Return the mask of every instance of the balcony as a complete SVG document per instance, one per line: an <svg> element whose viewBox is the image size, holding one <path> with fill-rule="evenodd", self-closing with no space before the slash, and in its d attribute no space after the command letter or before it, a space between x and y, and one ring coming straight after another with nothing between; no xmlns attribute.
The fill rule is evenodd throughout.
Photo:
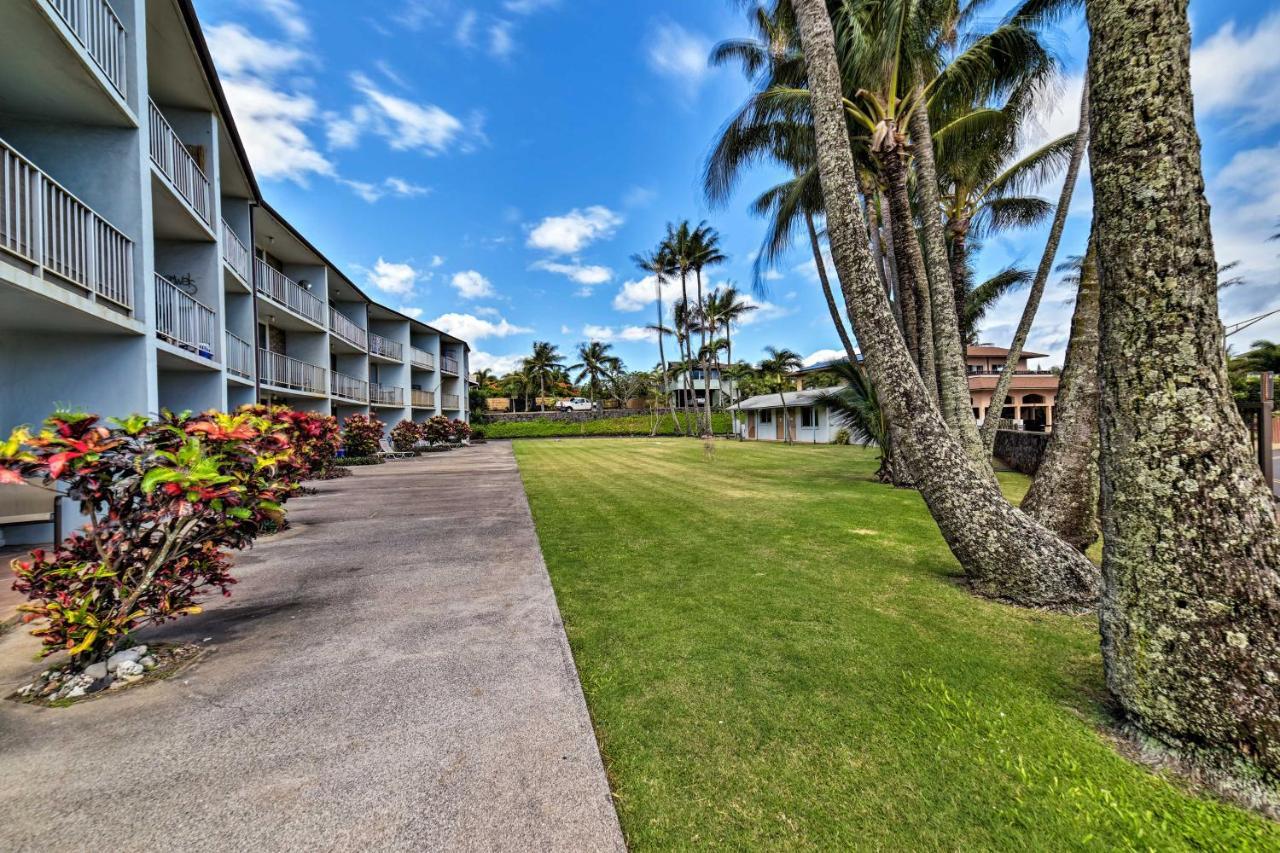
<svg viewBox="0 0 1280 853"><path fill-rule="evenodd" d="M448 411L455 411L460 410L460 396L455 394L442 394L442 409Z"/></svg>
<svg viewBox="0 0 1280 853"><path fill-rule="evenodd" d="M455 376L459 375L459 365L457 359L446 355L441 357L441 369L444 373Z"/></svg>
<svg viewBox="0 0 1280 853"><path fill-rule="evenodd" d="M167 179L181 198L185 200L204 223L212 227L212 204L209 181L190 152L170 125L154 102L149 102L150 154L152 162Z"/></svg>
<svg viewBox="0 0 1280 853"><path fill-rule="evenodd" d="M255 259L256 287L265 297L298 315L322 327L324 326L324 302L282 273L266 264L262 259Z"/></svg>
<svg viewBox="0 0 1280 853"><path fill-rule="evenodd" d="M127 54L126 49L127 31L106 0L49 0L51 6L63 20L121 96L125 96L127 80Z"/></svg>
<svg viewBox="0 0 1280 853"><path fill-rule="evenodd" d="M387 339L375 333L370 332L368 336L369 342L369 351L370 355L398 362L403 362L403 344Z"/></svg>
<svg viewBox="0 0 1280 853"><path fill-rule="evenodd" d="M388 386L371 382L369 386L369 404L374 405L399 407L404 405L404 392L402 387Z"/></svg>
<svg viewBox="0 0 1280 853"><path fill-rule="evenodd" d="M434 392L411 389L411 407L418 408L435 409L435 396Z"/></svg>
<svg viewBox="0 0 1280 853"><path fill-rule="evenodd" d="M221 223L221 245L222 257L231 270L247 284L251 281L252 275L251 255L248 249L227 223L224 219Z"/></svg>
<svg viewBox="0 0 1280 853"><path fill-rule="evenodd" d="M0 139L0 250L16 256L35 267L35 274L50 273L87 291L90 299L103 300L131 312L133 301L133 266L134 244L117 229L24 157Z"/></svg>
<svg viewBox="0 0 1280 853"><path fill-rule="evenodd" d="M253 348L248 342L228 331L226 335L226 349L224 359L227 371L232 374L246 380L253 380Z"/></svg>
<svg viewBox="0 0 1280 853"><path fill-rule="evenodd" d="M369 384L365 381L332 370L331 375L330 389L332 396L354 402L365 404L369 401Z"/></svg>
<svg viewBox="0 0 1280 853"><path fill-rule="evenodd" d="M367 350L367 335L365 330L331 306L329 310L329 328L335 335L363 352Z"/></svg>
<svg viewBox="0 0 1280 853"><path fill-rule="evenodd" d="M160 338L207 359L214 358L213 344L216 327L216 316L213 310L182 290L170 280L157 273L154 277L156 302L156 331Z"/></svg>
<svg viewBox="0 0 1280 853"><path fill-rule="evenodd" d="M328 390L325 379L327 369L285 355L259 348L259 376L261 384L281 389L322 396L327 394Z"/></svg>
<svg viewBox="0 0 1280 853"><path fill-rule="evenodd" d="M435 358L433 354L419 349L415 347L410 347L410 359L412 366L426 370L435 370Z"/></svg>

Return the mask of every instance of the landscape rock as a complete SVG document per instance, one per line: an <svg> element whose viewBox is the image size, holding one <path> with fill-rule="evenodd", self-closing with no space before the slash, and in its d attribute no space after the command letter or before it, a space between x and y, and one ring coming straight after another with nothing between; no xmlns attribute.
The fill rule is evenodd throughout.
<svg viewBox="0 0 1280 853"><path fill-rule="evenodd" d="M104 679L107 675L108 671L106 662L97 662L86 667L83 671L85 675L88 675L95 679Z"/></svg>
<svg viewBox="0 0 1280 853"><path fill-rule="evenodd" d="M154 669L158 663L155 657L151 655L146 655L138 660L138 663L146 670Z"/></svg>
<svg viewBox="0 0 1280 853"><path fill-rule="evenodd" d="M142 677L145 671L143 665L135 660L123 660L117 665L115 673L118 678L127 681L132 681Z"/></svg>
<svg viewBox="0 0 1280 853"><path fill-rule="evenodd" d="M108 659L106 663L107 670L111 672L115 672L120 664L126 661L131 662L135 662L146 653L146 646L139 646L133 648L114 653Z"/></svg>

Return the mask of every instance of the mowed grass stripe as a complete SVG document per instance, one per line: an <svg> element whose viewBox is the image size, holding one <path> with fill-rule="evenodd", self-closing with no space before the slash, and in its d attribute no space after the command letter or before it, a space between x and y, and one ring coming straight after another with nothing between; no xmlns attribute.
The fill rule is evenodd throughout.
<svg viewBox="0 0 1280 853"><path fill-rule="evenodd" d="M861 448L718 443L709 457L698 441L569 440L516 444L516 452L629 842L638 849L708 846L740 848L876 847L894 849L1090 848L1231 849L1280 845L1275 826L1227 806L1186 793L1120 757L1097 733L1103 689L1096 620L1017 609L973 598L955 580L958 570L917 494L873 483L874 454ZM1010 491L1025 489L1025 478L1001 475Z"/></svg>

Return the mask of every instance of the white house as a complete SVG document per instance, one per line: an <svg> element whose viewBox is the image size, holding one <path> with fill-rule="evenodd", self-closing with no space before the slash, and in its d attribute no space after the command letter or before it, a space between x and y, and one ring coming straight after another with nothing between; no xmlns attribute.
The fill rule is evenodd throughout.
<svg viewBox="0 0 1280 853"><path fill-rule="evenodd" d="M0 436L20 424L37 424L58 406L110 416L173 410L229 409L260 400L341 416L372 412L390 425L402 419L467 418L468 343L375 302L264 200L237 131L191 0L0 0Z"/></svg>
<svg viewBox="0 0 1280 853"><path fill-rule="evenodd" d="M664 392L675 397L677 406L693 405L700 407L705 407L708 390L710 394L712 409L722 409L734 400L737 392L735 382L721 371L727 365L711 364L705 373L700 366L675 372L664 387Z"/></svg>
<svg viewBox="0 0 1280 853"><path fill-rule="evenodd" d="M839 424L833 424L828 408L817 401L837 388L821 388L786 392L785 394L768 394L747 398L730 407L728 411L738 413L737 434L747 440L784 441L789 433L793 442L820 444L832 442L841 428Z"/></svg>

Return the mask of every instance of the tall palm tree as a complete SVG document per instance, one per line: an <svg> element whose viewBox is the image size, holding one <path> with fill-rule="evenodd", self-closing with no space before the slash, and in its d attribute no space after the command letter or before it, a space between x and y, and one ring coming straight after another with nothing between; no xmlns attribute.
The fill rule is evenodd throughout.
<svg viewBox="0 0 1280 853"><path fill-rule="evenodd" d="M728 259L720 249L718 232L702 221L692 232L690 249L691 265L696 277L697 293L697 315L700 321L701 337L700 360L703 373L705 414L704 433L709 433L711 429L710 371L706 358L707 340L709 334L714 335L714 327L709 329L706 320L706 307L702 274L705 269L724 263Z"/></svg>
<svg viewBox="0 0 1280 853"><path fill-rule="evenodd" d="M668 258L672 267L681 279L681 299L673 307L673 321L681 354L681 361L692 362L692 347L689 331L692 325L693 313L689 300L688 287L688 276L693 270L695 245L693 235L694 230L686 219L676 225L667 223L667 233L659 249ZM693 392L691 375L687 370L683 377L686 392L685 403L686 412L691 413Z"/></svg>
<svg viewBox="0 0 1280 853"><path fill-rule="evenodd" d="M578 371L574 381L580 384L586 379L590 399L594 407L597 392L601 389L601 379L621 370L622 360L611 353L612 345L598 341L580 344L577 352L580 362L568 366L570 371Z"/></svg>
<svg viewBox="0 0 1280 853"><path fill-rule="evenodd" d="M563 357L552 343L544 341L534 341L532 354L523 360L523 369L531 384L535 383L539 389L539 409L545 411L546 384L556 382L564 372Z"/></svg>
<svg viewBox="0 0 1280 853"><path fill-rule="evenodd" d="M663 289L668 278L677 272L674 260L663 244L648 253L639 253L632 255L632 260L639 269L654 277L657 312L656 324L645 327L655 332L657 338L660 364L663 377L663 389L670 392L667 382L667 362L665 354L665 337L672 332L665 326L665 316L663 298ZM668 404L674 411L675 407L668 392Z"/></svg>
<svg viewBox="0 0 1280 853"><path fill-rule="evenodd" d="M790 375L804 365L799 354L789 349L780 349L770 346L765 348L767 357L759 363L758 370L767 380L770 385L779 396L783 411L784 431L784 439L789 445L792 441L790 417L785 395L788 383L792 381Z"/></svg>

